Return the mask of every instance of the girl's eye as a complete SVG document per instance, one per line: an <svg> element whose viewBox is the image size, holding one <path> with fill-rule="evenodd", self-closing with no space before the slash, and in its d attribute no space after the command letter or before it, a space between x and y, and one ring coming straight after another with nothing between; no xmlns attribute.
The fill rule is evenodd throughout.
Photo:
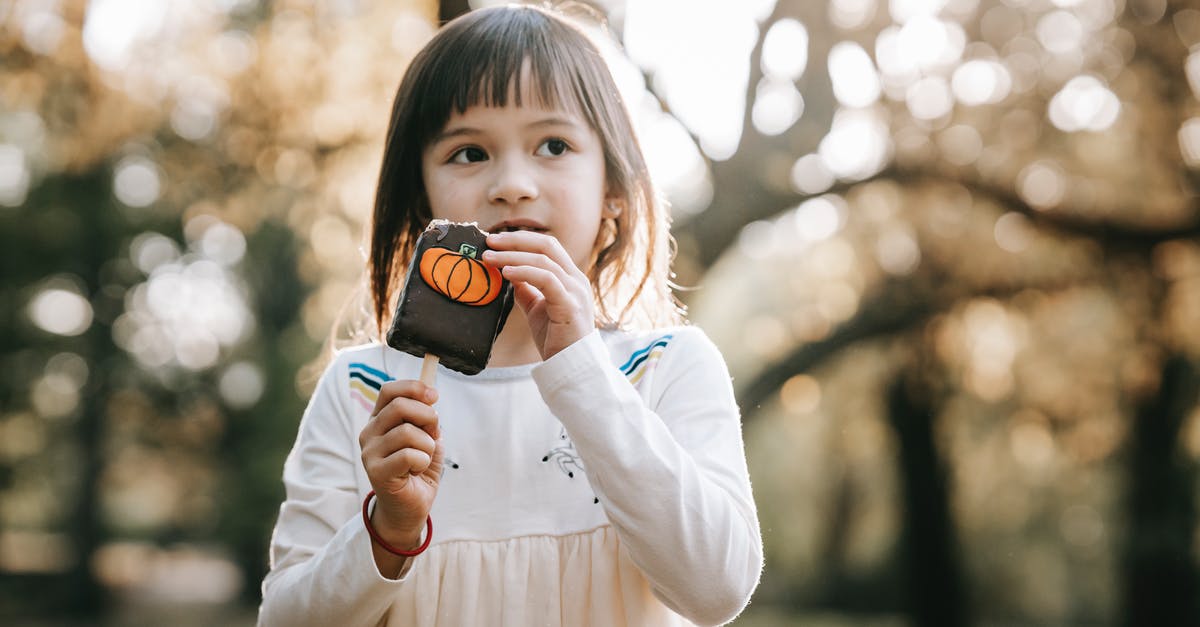
<svg viewBox="0 0 1200 627"><path fill-rule="evenodd" d="M538 148L537 154L541 156L560 156L566 152L569 148L566 142L561 139L554 138L546 140Z"/></svg>
<svg viewBox="0 0 1200 627"><path fill-rule="evenodd" d="M456 163L473 163L487 160L487 154L481 148L471 146L460 149L451 156L451 162Z"/></svg>

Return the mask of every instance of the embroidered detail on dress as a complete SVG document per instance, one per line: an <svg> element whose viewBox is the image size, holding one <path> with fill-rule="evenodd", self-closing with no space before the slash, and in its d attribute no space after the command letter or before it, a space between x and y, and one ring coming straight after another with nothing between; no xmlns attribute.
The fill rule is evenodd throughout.
<svg viewBox="0 0 1200 627"><path fill-rule="evenodd" d="M577 453L573 444L569 438L564 427L560 431L559 439L567 443L563 446L560 446L553 449L542 458L542 462L554 461L562 472L570 478L574 478L574 471L585 472L581 461Z"/></svg>
<svg viewBox="0 0 1200 627"><path fill-rule="evenodd" d="M565 445L554 448L542 458L542 462L554 461L558 467L568 478L573 479L576 471L581 473L586 472L572 442L563 427L560 431L559 438ZM599 499L593 495L593 504L599 503Z"/></svg>
<svg viewBox="0 0 1200 627"><path fill-rule="evenodd" d="M359 362L349 364L348 382L350 389L350 396L368 411L372 411L378 398L378 394L382 384L394 380L388 374Z"/></svg>
<svg viewBox="0 0 1200 627"><path fill-rule="evenodd" d="M627 378L635 385L649 372L654 369L673 336L669 334L656 339L648 345L634 352L620 368Z"/></svg>

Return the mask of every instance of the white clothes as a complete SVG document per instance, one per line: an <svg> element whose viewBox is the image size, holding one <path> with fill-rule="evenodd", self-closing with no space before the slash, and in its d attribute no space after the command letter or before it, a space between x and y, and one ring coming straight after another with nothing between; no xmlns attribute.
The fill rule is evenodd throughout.
<svg viewBox="0 0 1200 627"><path fill-rule="evenodd" d="M436 407L447 461L431 513L434 530L429 550L409 560L398 580L379 573L361 514L362 501L372 487L362 465L358 437L371 415L379 386L389 379L418 379L421 360L377 343L341 351L324 373L300 423L298 437L282 471L287 494L271 540L271 569L264 580L259 625L548 626L633 626L712 625L731 621L748 603L762 570L762 542L744 455L739 415L724 359L702 330L685 326L646 332L596 331L538 365L490 368L472 377L438 367Z"/></svg>

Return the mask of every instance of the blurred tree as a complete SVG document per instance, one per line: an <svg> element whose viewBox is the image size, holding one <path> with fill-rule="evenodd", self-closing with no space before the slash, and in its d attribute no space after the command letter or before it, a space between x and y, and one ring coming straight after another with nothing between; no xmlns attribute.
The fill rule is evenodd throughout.
<svg viewBox="0 0 1200 627"><path fill-rule="evenodd" d="M981 446L962 448L949 439L968 404L984 415L1013 418L981 429L1013 432L1013 455L1040 459L1043 427L1022 422L1032 416L1059 425L1047 445L1105 465L1126 463L1128 497L1108 528L1127 530L1108 546L1124 554L1124 611L1127 624L1190 624L1196 622L1193 487L1194 457L1180 463L1181 440L1197 413L1189 369L1200 349L1182 319L1195 315L1195 241L1200 229L1196 117L1200 75L1200 12L1183 2L975 3L780 2L762 27L751 65L746 111L752 111L762 94L762 49L772 26L791 17L807 25L809 68L797 85L804 96L803 118L780 135L760 132L746 114L739 149L729 159L713 162L714 201L706 212L676 228L685 264L714 291L746 279L746 264L769 276L743 289L748 304L714 315L709 308L738 299L729 293L692 303L695 315L727 345L759 357L734 371L748 419L768 413L767 403L780 396L786 406L803 374L837 371L848 352L869 346L887 360L885 346L915 334L906 351L937 355L930 376L949 394L899 385L889 397L899 471L903 472L904 532L897 538L914 579L907 607L914 624L959 624L967 598L975 599L987 614L1053 621L1115 620L1107 608L1089 607L1084 585L1050 593L1031 589L1002 601L997 579L967 567L967 588L993 588L992 594L968 594L953 583L955 535L967 535L969 558L986 564L988 530L947 516L964 510L978 486L949 483L951 507L944 505L940 465L962 480ZM1020 321L1031 308L1070 303L1079 290L1108 292L1120 302L1124 339L1101 359L1111 359L1109 382L1088 387L1106 400L1073 406L1069 377L1037 399L1054 368L1037 350L1036 335L1069 333L1068 327L1047 326L1006 339L1003 326L987 329L982 312ZM836 248L804 242L804 215L833 206L853 248L849 315L825 315L814 328L809 310L830 311L840 301L822 299L819 272ZM1088 411L1122 412L1130 437L1126 455L1094 438L1114 427ZM1063 511L1059 543L1083 542L1096 533L1077 508ZM837 130L839 121L864 116L887 129L886 143ZM977 358L957 358L949 330L965 314ZM765 299L749 296L770 283L797 286L787 295ZM921 415L932 406L935 429L921 434L921 422L896 418ZM793 279L771 267L785 263L814 268ZM1088 377L1077 353L1063 356L1076 377ZM880 158L847 158L835 141ZM941 616L923 601L928 590L938 590ZM1027 365L1028 376L1012 361L1013 339ZM1094 317L1110 307L1099 301L1079 312ZM833 402L821 412L840 416L849 406ZM789 245L812 253L781 253ZM765 220L776 233L752 227ZM1091 342L1106 341L1099 326Z"/></svg>
<svg viewBox="0 0 1200 627"><path fill-rule="evenodd" d="M280 471L311 384L308 368L357 278L358 238L353 229L369 211L371 168L360 165L377 157L391 95L407 59L431 33L433 4L418 0L367 9L300 2L126 5L76 0L62 3L18 2L0 6L0 253L3 262L0 424L0 618L46 612L96 618L132 597L211 602L237 597L256 604L273 519L282 497ZM370 62L383 51L398 62Z"/></svg>

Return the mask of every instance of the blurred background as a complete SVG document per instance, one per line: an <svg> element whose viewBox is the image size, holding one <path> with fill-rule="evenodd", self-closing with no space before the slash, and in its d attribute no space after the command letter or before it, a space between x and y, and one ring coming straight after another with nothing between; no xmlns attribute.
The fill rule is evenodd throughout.
<svg viewBox="0 0 1200 627"><path fill-rule="evenodd" d="M1200 5L1187 0L607 0L590 3L609 20L605 47L658 183L673 204L678 279L692 318L721 346L734 376L767 552L763 583L739 625L1200 625L1196 497L1200 436ZM0 0L0 623L20 625L252 625L270 532L282 494L280 474L332 322L362 278L364 238L392 95L408 61L441 21L486 3L419 0Z"/></svg>

